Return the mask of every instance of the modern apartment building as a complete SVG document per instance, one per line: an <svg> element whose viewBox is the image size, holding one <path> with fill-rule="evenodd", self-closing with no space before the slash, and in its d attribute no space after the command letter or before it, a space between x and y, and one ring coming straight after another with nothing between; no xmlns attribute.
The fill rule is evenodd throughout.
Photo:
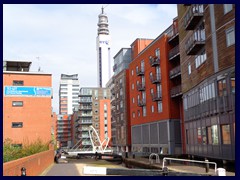
<svg viewBox="0 0 240 180"><path fill-rule="evenodd" d="M69 147L69 148L73 146L72 141L72 125L73 121L72 120L72 116L70 115L65 114L63 115L59 114L61 115L57 115L57 122L56 126L57 138L58 143L59 141L60 147Z"/></svg>
<svg viewBox="0 0 240 180"><path fill-rule="evenodd" d="M28 61L11 60L3 61L3 140L10 138L13 142L14 145L22 146L23 144L34 142L39 139L43 142L50 142L51 138L52 102L52 75L48 73L38 72L31 72L30 67L32 62Z"/></svg>
<svg viewBox="0 0 240 180"><path fill-rule="evenodd" d="M102 11L100 15L99 13L98 20L98 35L96 39L97 57L97 73L98 83L98 87L105 87L107 83L111 77L111 56L110 52L111 46L111 36L109 35L108 22L108 18L106 14L105 12L104 14L104 8L102 8Z"/></svg>
<svg viewBox="0 0 240 180"><path fill-rule="evenodd" d="M114 145L116 151L119 152L127 152L131 151L131 130L129 114L129 107L130 109L128 98L129 100L129 77L128 66L132 59L131 58L131 48L122 48L114 57L114 64L113 68L114 72L113 81L114 81L113 86L111 89L112 97L113 95L112 101L111 103L113 108L112 109L112 127L113 147ZM114 138L113 136L114 133Z"/></svg>
<svg viewBox="0 0 240 180"><path fill-rule="evenodd" d="M69 115L73 113L73 110L78 108L79 96L78 98L79 92L79 85L78 74L69 75L65 74L61 74L61 77L59 91L59 113L60 115L67 114Z"/></svg>
<svg viewBox="0 0 240 180"><path fill-rule="evenodd" d="M180 56L182 77L182 87L184 110L184 122L186 137L186 153L191 155L226 160L235 160L235 4L178 4L178 9L180 52Z"/></svg>
<svg viewBox="0 0 240 180"><path fill-rule="evenodd" d="M101 142L108 137L111 139L111 115L110 94L110 90L107 88L99 88L85 87L80 89L79 100L80 98L79 105L79 110L77 114L77 119L75 119L74 123L75 133L76 131L75 137L77 141L81 140L82 141L82 145L85 146L91 145L90 138L88 132L88 127L92 125L96 130L100 138Z"/></svg>
<svg viewBox="0 0 240 180"><path fill-rule="evenodd" d="M168 42L168 36L173 30L172 25L168 28L140 52L136 49L141 43L141 39L136 39L132 44L133 60L129 66L129 74L130 112L130 116L132 132L132 152L142 152L147 154L151 153L172 154L178 154L182 152L181 141L180 114L179 105L171 96L171 88L173 87L173 83L169 76L169 72L174 66L169 63L169 51L171 47Z"/></svg>

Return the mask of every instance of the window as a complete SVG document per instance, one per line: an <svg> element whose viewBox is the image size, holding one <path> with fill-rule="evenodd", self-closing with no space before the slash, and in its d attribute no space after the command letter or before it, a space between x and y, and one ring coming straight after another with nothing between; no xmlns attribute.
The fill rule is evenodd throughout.
<svg viewBox="0 0 240 180"><path fill-rule="evenodd" d="M24 81L17 80L13 80L13 86L23 86L24 85Z"/></svg>
<svg viewBox="0 0 240 180"><path fill-rule="evenodd" d="M146 106L143 106L143 115L145 118L146 114Z"/></svg>
<svg viewBox="0 0 240 180"><path fill-rule="evenodd" d="M160 58L160 49L159 48L155 50L155 56L159 58Z"/></svg>
<svg viewBox="0 0 240 180"><path fill-rule="evenodd" d="M195 64L196 68L197 68L206 61L207 57L206 58L206 53L205 48L201 53L195 56Z"/></svg>
<svg viewBox="0 0 240 180"><path fill-rule="evenodd" d="M160 101L158 101L158 112L162 112L162 102Z"/></svg>
<svg viewBox="0 0 240 180"><path fill-rule="evenodd" d="M132 77L134 74L134 70L131 71Z"/></svg>
<svg viewBox="0 0 240 180"><path fill-rule="evenodd" d="M12 104L13 107L22 107L23 105L23 101L13 101Z"/></svg>
<svg viewBox="0 0 240 180"><path fill-rule="evenodd" d="M231 144L230 131L230 125L221 125L221 129L222 141L223 144Z"/></svg>
<svg viewBox="0 0 240 180"><path fill-rule="evenodd" d="M217 125L212 125L211 127L207 127L208 139L208 144L218 145L216 144L218 144L218 132Z"/></svg>
<svg viewBox="0 0 240 180"><path fill-rule="evenodd" d="M204 127L202 127L202 144L207 144L207 139L206 132L206 128Z"/></svg>
<svg viewBox="0 0 240 180"><path fill-rule="evenodd" d="M218 94L221 98L221 96L226 96L227 94L226 79L221 79L223 80L220 80L217 82L218 86Z"/></svg>
<svg viewBox="0 0 240 180"><path fill-rule="evenodd" d="M231 11L233 7L232 4L225 4L223 5L224 7L224 14L226 14Z"/></svg>
<svg viewBox="0 0 240 180"><path fill-rule="evenodd" d="M153 114L154 110L154 105L152 105L151 107L151 111Z"/></svg>
<svg viewBox="0 0 240 180"><path fill-rule="evenodd" d="M138 117L140 117L141 113L140 115L140 110L138 110Z"/></svg>
<svg viewBox="0 0 240 180"><path fill-rule="evenodd" d="M231 46L231 45L235 44L235 32L234 27L232 27L226 30L226 42L227 40L226 44L227 42L227 47Z"/></svg>
<svg viewBox="0 0 240 180"><path fill-rule="evenodd" d="M132 90L134 90L134 84L132 84Z"/></svg>
<svg viewBox="0 0 240 180"><path fill-rule="evenodd" d="M12 122L12 128L22 128L23 127L23 123L21 122Z"/></svg>
<svg viewBox="0 0 240 180"><path fill-rule="evenodd" d="M198 144L201 144L202 142L202 132L200 127L198 128L197 129L197 140Z"/></svg>
<svg viewBox="0 0 240 180"><path fill-rule="evenodd" d="M231 85L231 91L234 95L235 93L235 72L236 71L232 72L230 77Z"/></svg>
<svg viewBox="0 0 240 180"><path fill-rule="evenodd" d="M189 61L188 66L188 73L190 76L191 72L191 65Z"/></svg>
<svg viewBox="0 0 240 180"><path fill-rule="evenodd" d="M132 103L135 103L135 99L133 97L132 99Z"/></svg>
<svg viewBox="0 0 240 180"><path fill-rule="evenodd" d="M135 118L135 112L133 112L132 115L133 118Z"/></svg>

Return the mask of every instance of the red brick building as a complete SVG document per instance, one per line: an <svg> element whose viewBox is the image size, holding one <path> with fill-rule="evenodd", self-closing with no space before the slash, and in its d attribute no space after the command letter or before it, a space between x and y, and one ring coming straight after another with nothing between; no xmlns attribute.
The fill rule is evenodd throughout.
<svg viewBox="0 0 240 180"><path fill-rule="evenodd" d="M136 49L136 47L140 47L141 42L145 43L145 40L137 39L131 45L132 49L133 59L129 66L129 74L130 112L130 118L132 129L132 151L135 152L151 153L172 154L177 154L182 152L181 141L180 114L179 105L179 101L173 100L171 97L171 88L174 87L174 83L170 80L169 71L175 66L169 63L169 51L172 46L168 42L168 34L173 31L173 26L171 26L161 34L154 40L148 41L150 43L143 49Z"/></svg>
<svg viewBox="0 0 240 180"><path fill-rule="evenodd" d="M52 102L52 75L47 73L37 72L29 72L31 62L21 61L3 61L4 68L3 73L3 140L8 138L12 139L14 144L22 146L25 143L30 143L40 139L44 142L48 142L51 140Z"/></svg>

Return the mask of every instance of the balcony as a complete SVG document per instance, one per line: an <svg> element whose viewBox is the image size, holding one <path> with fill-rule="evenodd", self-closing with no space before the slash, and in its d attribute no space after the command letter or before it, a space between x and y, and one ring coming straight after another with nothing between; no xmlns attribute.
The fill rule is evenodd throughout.
<svg viewBox="0 0 240 180"><path fill-rule="evenodd" d="M152 67L157 66L161 65L160 64L160 58L156 57L150 57L149 62Z"/></svg>
<svg viewBox="0 0 240 180"><path fill-rule="evenodd" d="M171 90L171 96L172 98L175 97L182 95L182 89L181 85L180 85L173 87Z"/></svg>
<svg viewBox="0 0 240 180"><path fill-rule="evenodd" d="M160 83L161 81L161 77L160 73L158 73L150 75L150 79L153 84Z"/></svg>
<svg viewBox="0 0 240 180"><path fill-rule="evenodd" d="M88 101L84 100L80 100L79 103L82 104L91 104L92 103L92 99L90 102L90 100Z"/></svg>
<svg viewBox="0 0 240 180"><path fill-rule="evenodd" d="M202 30L197 30L192 34L193 35L188 38L190 39L187 39L185 46L185 50L187 55L195 55L199 52L198 51L202 49L203 46L204 48L205 42L205 31L204 29Z"/></svg>
<svg viewBox="0 0 240 180"><path fill-rule="evenodd" d="M115 95L115 89L113 87L111 90L111 94L114 95Z"/></svg>
<svg viewBox="0 0 240 180"><path fill-rule="evenodd" d="M168 34L168 43L175 46L175 45L179 44L179 33L177 28L173 28Z"/></svg>
<svg viewBox="0 0 240 180"><path fill-rule="evenodd" d="M152 101L162 101L162 92L160 91L158 91L155 93L150 94L152 95Z"/></svg>
<svg viewBox="0 0 240 180"><path fill-rule="evenodd" d="M78 120L78 124L92 124L92 120Z"/></svg>
<svg viewBox="0 0 240 180"><path fill-rule="evenodd" d="M176 67L171 70L170 69L169 75L170 79L172 79L180 75L181 75L181 69L180 65Z"/></svg>
<svg viewBox="0 0 240 180"><path fill-rule="evenodd" d="M146 105L146 99L145 99L140 100L139 98L138 102L138 106L141 107Z"/></svg>
<svg viewBox="0 0 240 180"><path fill-rule="evenodd" d="M137 69L136 72L137 76L144 76L144 69L139 69L141 70Z"/></svg>
<svg viewBox="0 0 240 180"><path fill-rule="evenodd" d="M169 61L172 61L178 59L179 61L180 57L179 46L178 44L177 46L170 50L169 53Z"/></svg>
<svg viewBox="0 0 240 180"><path fill-rule="evenodd" d="M145 83L137 83L137 90L140 91L145 91Z"/></svg>
<svg viewBox="0 0 240 180"><path fill-rule="evenodd" d="M92 110L92 106L80 106L79 108L80 112L81 110L84 111L82 110L87 111L88 111Z"/></svg>
<svg viewBox="0 0 240 180"><path fill-rule="evenodd" d="M89 134L80 134L79 133L78 138L90 138Z"/></svg>
<svg viewBox="0 0 240 180"><path fill-rule="evenodd" d="M92 117L92 112L90 113L83 113L77 117L81 118L88 117Z"/></svg>
<svg viewBox="0 0 240 180"><path fill-rule="evenodd" d="M186 30L194 30L194 29L199 22L203 17L204 9L203 4L194 4L189 7L189 9L184 18L184 26Z"/></svg>

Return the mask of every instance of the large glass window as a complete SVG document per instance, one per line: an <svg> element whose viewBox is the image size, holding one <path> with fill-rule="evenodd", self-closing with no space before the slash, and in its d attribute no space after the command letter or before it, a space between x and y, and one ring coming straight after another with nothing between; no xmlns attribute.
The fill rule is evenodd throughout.
<svg viewBox="0 0 240 180"><path fill-rule="evenodd" d="M196 68L197 68L206 61L207 57L206 58L206 53L205 49L203 49L200 54L196 55L195 58L195 64Z"/></svg>
<svg viewBox="0 0 240 180"><path fill-rule="evenodd" d="M231 144L230 131L230 125L221 125L221 129L222 141L223 144Z"/></svg>
<svg viewBox="0 0 240 180"><path fill-rule="evenodd" d="M206 132L207 134L206 130L207 131L205 127L202 127L202 144L207 144L207 135Z"/></svg>
<svg viewBox="0 0 240 180"><path fill-rule="evenodd" d="M231 46L231 45L235 44L235 31L234 27L232 27L226 30L226 39L227 47Z"/></svg>
<svg viewBox="0 0 240 180"><path fill-rule="evenodd" d="M146 106L143 106L143 115L145 118L146 114Z"/></svg>
<svg viewBox="0 0 240 180"><path fill-rule="evenodd" d="M162 102L160 101L158 101L158 112L162 112Z"/></svg>
<svg viewBox="0 0 240 180"><path fill-rule="evenodd" d="M217 125L212 125L211 128L212 142L213 145L217 145L219 143L218 140L219 142L218 134L218 130Z"/></svg>
<svg viewBox="0 0 240 180"><path fill-rule="evenodd" d="M200 127L198 128L197 129L197 140L198 144L201 144L202 142L202 132Z"/></svg>
<svg viewBox="0 0 240 180"><path fill-rule="evenodd" d="M218 94L221 98L221 96L226 96L227 94L226 79L221 79L223 80L219 80L218 83Z"/></svg>

